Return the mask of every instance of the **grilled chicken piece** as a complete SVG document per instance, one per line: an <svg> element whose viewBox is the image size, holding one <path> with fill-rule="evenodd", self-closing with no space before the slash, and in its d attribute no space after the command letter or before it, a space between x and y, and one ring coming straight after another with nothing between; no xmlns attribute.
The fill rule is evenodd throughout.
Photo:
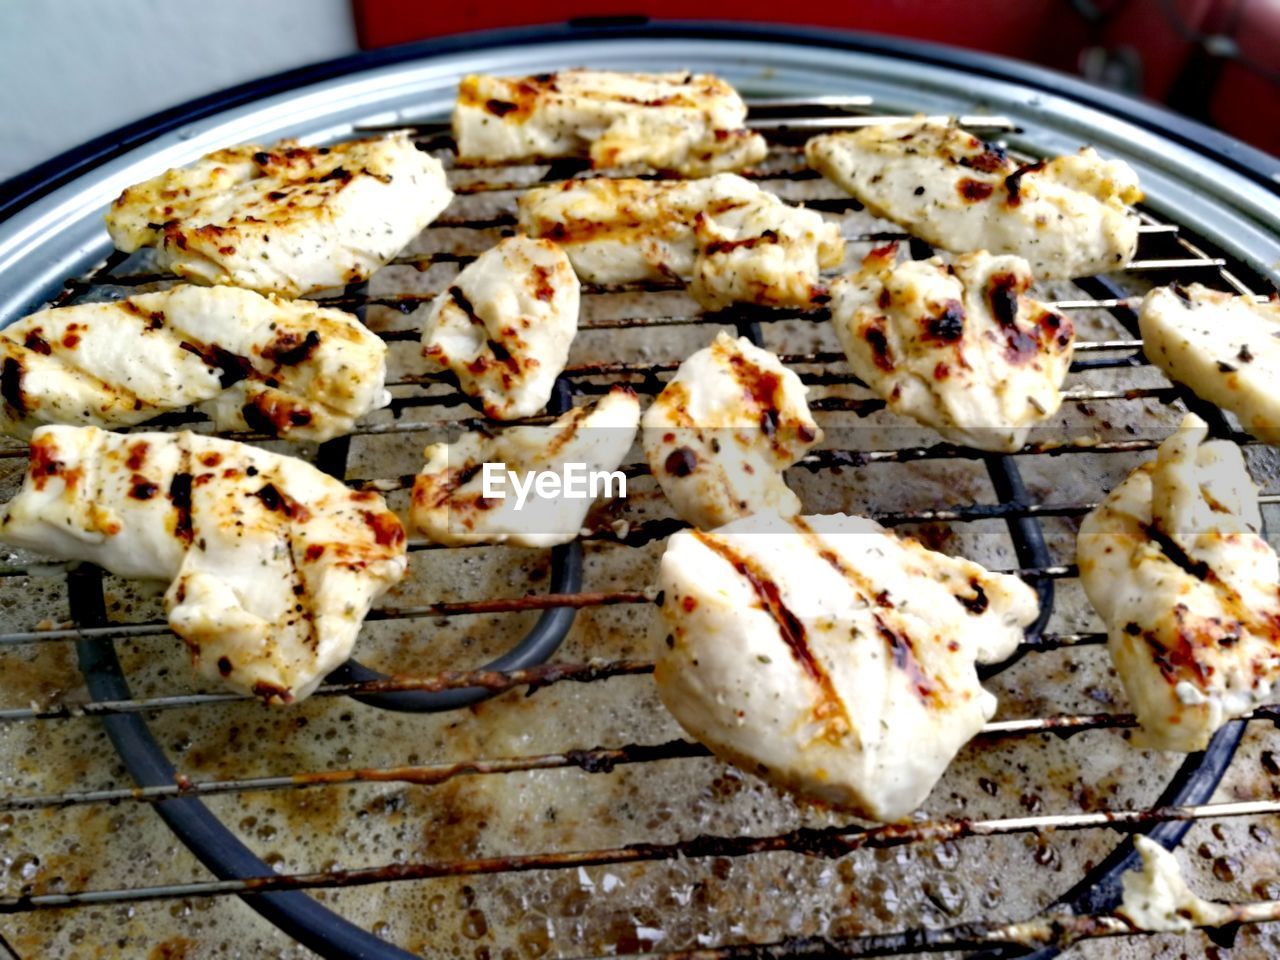
<svg viewBox="0 0 1280 960"><path fill-rule="evenodd" d="M1268 443L1280 445L1280 320L1280 300L1261 303L1193 284L1185 288L1179 285L1153 289L1144 299L1138 317L1146 355L1172 379L1187 385L1200 397L1236 414L1245 430Z"/></svg>
<svg viewBox="0 0 1280 960"><path fill-rule="evenodd" d="M661 181L596 178L529 190L519 199L519 223L525 233L557 241L568 254L581 281L608 284L671 279L692 280L691 294L703 305L714 310L738 301L773 306L808 306L820 287L820 269L840 265L845 247L836 224L826 222L819 213L787 204L739 176L723 174L697 181Z"/></svg>
<svg viewBox="0 0 1280 960"><path fill-rule="evenodd" d="M122 192L105 217L114 244L125 253L155 246L157 267L202 284L227 284L293 297L364 280L398 253L447 206L452 197L440 161L417 149L405 132L326 147L307 147L288 140L270 148L248 145L216 151L186 168L173 169Z"/></svg>
<svg viewBox="0 0 1280 960"><path fill-rule="evenodd" d="M1162 443L1155 460L1137 469L1082 521L1077 547L1080 576L1089 599L1107 626L1111 654L1141 727L1140 746L1190 752L1204 749L1219 726L1266 700L1280 672L1280 568L1275 553L1257 532L1262 527L1257 496L1239 448L1229 441L1203 442L1208 428L1200 418L1188 414L1179 431Z"/></svg>
<svg viewBox="0 0 1280 960"><path fill-rule="evenodd" d="M1077 154L1021 166L998 147L989 145L954 125L943 125L919 119L815 137L806 144L807 163L862 202L873 213L897 223L931 244L955 252L987 251L1025 257L1037 279L1070 278L1123 269L1136 254L1139 218L1129 206L1143 198L1133 169L1121 160L1104 161L1089 147Z"/></svg>
<svg viewBox="0 0 1280 960"><path fill-rule="evenodd" d="M452 123L460 161L472 163L495 163L586 156L595 168L614 168L639 164L689 177L700 177L722 171L737 170L763 160L768 150L763 137L744 128L747 108L735 90L718 77L685 73L653 74L625 73L576 69L522 78L468 75L461 81Z"/></svg>
<svg viewBox="0 0 1280 960"><path fill-rule="evenodd" d="M406 572L405 538L400 523L376 494L351 490L305 462L244 444L186 432L115 434L92 427L49 426L38 429L31 442L29 468L21 490L0 516L0 540L68 560L88 560L122 576L172 580L165 597L170 627L186 642L198 672L274 704L302 699L348 657L370 604Z"/></svg>
<svg viewBox="0 0 1280 960"><path fill-rule="evenodd" d="M488 417L506 420L532 415L545 405L567 360L577 327L579 307L579 283L567 256L553 242L518 236L503 240L462 271L451 286L435 299L423 331L424 354L452 369L465 393L479 398Z"/></svg>
<svg viewBox="0 0 1280 960"><path fill-rule="evenodd" d="M549 426L513 426L494 435L477 432L466 433L452 444L434 443L425 449L426 464L413 485L412 523L432 541L443 544L500 543L542 548L570 542L578 536L591 505L599 497L625 495L625 478L613 476L607 485L590 479L594 473L616 471L634 442L639 420L639 402L630 388L616 387L593 404L568 411ZM582 496L570 496L567 487L549 495L538 488L537 474L552 473L588 492ZM486 463L500 480L489 480L497 497L486 497ZM575 464L576 480L566 468Z"/></svg>
<svg viewBox="0 0 1280 960"><path fill-rule="evenodd" d="M801 510L799 498L787 487L782 473L822 438L822 431L811 416L805 399L807 387L771 353L752 344L744 337L734 339L722 331L712 344L686 359L642 418L643 447L651 471L678 515L702 530L714 529L740 517L769 512L791 517Z"/></svg>
<svg viewBox="0 0 1280 960"><path fill-rule="evenodd" d="M986 450L1013 451L1023 446L1032 425L1052 415L1061 404L1060 388L1070 366L1074 336L1073 325L1067 318L1025 295L1032 281L1027 262L1018 257L976 253L958 257L950 267L937 258L893 264L893 247L873 251L858 274L835 281L831 287L833 323L854 373L887 401L890 410L913 417L955 442Z"/></svg>
<svg viewBox="0 0 1280 960"><path fill-rule="evenodd" d="M0 432L26 439L41 424L64 423L112 427L138 424L164 412L194 405L211 416L218 430L253 430L293 440L322 441L351 431L357 418L390 402L384 386L386 345L351 315L304 301L288 301L235 288L182 286L116 301L42 310L0 331Z"/></svg>
<svg viewBox="0 0 1280 960"><path fill-rule="evenodd" d="M682 726L721 757L792 791L882 821L899 821L921 804L956 753L994 713L997 699L981 687L973 665L1009 657L1039 612L1035 592L1016 577L991 573L975 563L936 553L860 517L840 515L784 518L763 515L739 520L712 533L685 531L672 536L660 566L661 613L653 632L658 661L654 677L662 700Z"/></svg>

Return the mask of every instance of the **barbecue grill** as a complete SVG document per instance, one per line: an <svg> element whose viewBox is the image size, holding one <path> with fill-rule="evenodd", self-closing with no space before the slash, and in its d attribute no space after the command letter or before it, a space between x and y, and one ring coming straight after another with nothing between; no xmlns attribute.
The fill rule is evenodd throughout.
<svg viewBox="0 0 1280 960"><path fill-rule="evenodd" d="M1147 194L1138 259L1122 274L1040 286L1039 295L1072 314L1080 334L1063 410L1014 455L990 455L952 445L888 412L849 374L822 315L743 308L702 315L676 285L585 287L581 329L549 413L626 383L651 396L687 354L727 328L775 350L804 378L828 440L788 474L810 512L853 511L1029 580L1045 610L1012 660L984 671L1002 712L961 755L912 823L879 827L798 803L716 761L665 717L652 690L644 630L655 597L647 587L664 537L679 527L638 459L628 465L632 497L589 518L590 534L553 552L482 546L445 550L411 539L411 575L369 618L358 654L303 705L271 712L239 695L197 685L151 587L9 551L0 570L0 784L0 955L306 956L400 958L418 953L489 958L647 953L670 957L875 956L941 952L1049 956L1068 945L1080 956L1177 954L1182 938L1140 934L1113 914L1135 831L1177 848L1198 893L1235 904L1238 924L1207 932L1213 946L1257 956L1278 954L1280 767L1270 750L1280 705L1268 705L1225 727L1202 755L1142 754L1125 743L1133 724L1072 568L1074 523L1191 409L1244 447L1270 519L1280 498L1280 460L1227 417L1166 380L1143 359L1132 298L1154 283L1190 281L1264 297L1280 278L1275 160L1155 109L1017 64L905 42L778 28L618 24L516 31L367 54L230 91L141 123L9 183L0 226L0 325L43 305L119 297L167 283L145 259L111 252L100 212L126 186L227 144L293 136L326 143L381 129L414 128L421 147L451 157L445 123L462 72L535 73L570 66L717 72L742 90L773 149L753 178L840 221L855 258L892 238L931 254L805 169L798 149L808 135L906 114L960 115L968 128L1031 158L1088 145L1135 165ZM527 185L587 174L579 164L449 170L458 199L447 213L371 281L321 298L356 312L391 343L392 407L367 418L353 436L300 451L325 469L402 507L423 447L477 416L447 378L419 367L421 309L459 267L513 228L513 200ZM25 468L25 446L0 445L0 483L11 496ZM163 418L165 426L209 429L187 414Z"/></svg>

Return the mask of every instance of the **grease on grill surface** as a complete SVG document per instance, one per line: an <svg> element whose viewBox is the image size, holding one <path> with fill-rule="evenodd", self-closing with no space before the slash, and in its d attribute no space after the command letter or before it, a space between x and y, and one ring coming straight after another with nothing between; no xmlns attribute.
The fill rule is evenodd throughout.
<svg viewBox="0 0 1280 960"><path fill-rule="evenodd" d="M502 960L688 947L811 934L851 934L986 918L1022 919L1068 888L1117 841L1112 832L1088 831L1047 836L1009 836L861 851L835 862L781 854L390 884L318 894L326 904L409 950L470 960ZM455 779L436 786L369 784L209 798L209 806L279 871L291 871L677 840L707 834L762 834L847 821L796 803L716 761L695 759L616 767L610 774L563 770ZM668 740L681 735L644 676L510 693L472 710L424 718L386 713L336 698L315 698L287 711L267 711L253 704L161 712L150 723L184 774L206 778L495 757ZM1115 730L1063 738L1042 735L976 742L962 752L924 807L930 818L1050 814L1151 804L1180 758L1135 752ZM0 814L0 888L4 893L156 884L208 876L144 804ZM0 931L22 957L309 957L234 898L179 900L0 917ZM810 512L916 510L995 499L980 461L857 464L814 474L795 468L787 474ZM95 720L0 725L0 792L11 796L127 784L127 776ZM505 649L532 623L533 613L369 623L360 654L372 666L407 674L477 664ZM998 719L1127 709L1102 646L1032 655L987 684L1001 701ZM1194 889L1213 900L1280 896L1275 846L1280 817L1196 824L1179 854ZM395 606L544 590L548 572L543 552L489 547L414 553L408 579L383 602ZM1020 458L1031 495L1053 502L1095 500L1149 453ZM83 695L69 644L0 649L3 707ZM1063 406L1042 435L1125 439L1165 434L1181 415L1152 399ZM580 331L569 363L623 359L679 360L709 341L713 327ZM647 607L583 609L558 659L643 657ZM136 696L194 690L179 642L160 636L119 645ZM823 414L827 445L875 449L936 441L933 433L880 410L862 419L851 413ZM1004 570L1017 565L1001 522L911 525L927 544ZM66 619L61 579L0 577L0 613L8 630ZM1280 795L1273 730L1254 724L1216 799ZM447 435L441 431L354 439L349 476L385 477L416 472L424 443ZM585 589L631 589L650 582L662 544L635 549L599 544L587 548ZM690 312L693 305L678 294L584 299L583 320ZM1189 948L1179 936L1079 945L1073 957L1178 957ZM109 578L106 595L114 621L159 618L159 591ZM839 349L828 326L799 321L765 325L770 350ZM390 267L372 280L373 293L440 290L456 268ZM628 502L599 518L637 521L670 515L650 478L628 483ZM1051 632L1099 629L1074 580L1061 582ZM1162 384L1158 372L1140 368L1071 375L1067 387ZM477 252L497 236L437 229L412 248ZM1276 955L1280 941L1268 928L1243 928L1234 956ZM1125 336L1104 314L1074 313L1080 341ZM1070 560L1074 522L1050 518L1044 524L1058 563ZM1273 451L1249 449L1261 489L1276 491L1280 465ZM375 307L369 321L383 329L411 328L415 319ZM389 379L397 380L420 348L393 343ZM415 420L462 417L468 408L425 407L406 413ZM0 460L0 493L11 493L22 463ZM868 396L856 387L817 388L812 396ZM845 233L886 226L852 214ZM1059 283L1038 292L1045 297L1079 292ZM851 264L870 247L852 244Z"/></svg>

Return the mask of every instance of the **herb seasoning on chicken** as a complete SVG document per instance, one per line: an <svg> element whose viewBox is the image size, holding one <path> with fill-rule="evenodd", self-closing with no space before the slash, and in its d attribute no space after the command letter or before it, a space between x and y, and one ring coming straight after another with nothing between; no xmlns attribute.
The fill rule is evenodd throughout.
<svg viewBox="0 0 1280 960"><path fill-rule="evenodd" d="M597 168L615 168L639 164L689 177L699 177L722 171L738 170L764 159L768 147L761 136L744 128L747 108L733 87L713 75L624 73L578 69L521 78L469 75L461 80L452 123L460 161L467 163L496 163L584 156Z"/></svg>
<svg viewBox="0 0 1280 960"><path fill-rule="evenodd" d="M1258 532L1262 526L1256 492L1238 446L1228 441L1204 442L1208 429L1200 418L1188 414L1179 430L1161 445L1154 460L1137 469L1081 522L1077 550L1081 581L1090 600L1106 624L1111 654L1141 727L1139 745L1194 753L1205 748L1219 726L1267 699L1280 673L1280 570L1275 553Z"/></svg>
<svg viewBox="0 0 1280 960"><path fill-rule="evenodd" d="M453 199L440 162L417 148L406 133L312 148L287 141L269 148L247 145L217 151L189 166L171 170L122 192L105 217L114 244L125 253L154 246L156 267L201 284L228 284L293 297L365 280L411 242Z"/></svg>
<svg viewBox="0 0 1280 960"><path fill-rule="evenodd" d="M798 496L786 485L782 472L802 457L807 450L822 439L822 431L811 416L805 398L808 388L772 354L750 343L745 337L735 339L722 332L712 344L686 359L642 418L643 446L650 469L678 515L703 530L713 529L737 518L766 511L792 517L802 509Z"/></svg>
<svg viewBox="0 0 1280 960"><path fill-rule="evenodd" d="M0 515L0 540L64 559L91 561L120 576L172 580L164 597L171 629L186 642L198 672L271 703L288 703L308 696L325 676L348 658L372 602L403 576L407 566L404 529L377 494L354 491L307 463L248 445L187 432L114 434L94 427L49 426L38 429L30 443L30 464L21 490Z"/></svg>
<svg viewBox="0 0 1280 960"><path fill-rule="evenodd" d="M1138 239L1138 216L1129 206L1143 198L1134 171L1121 160L1104 161L1088 147L1076 155L1021 166L1000 148L986 143L957 127L918 119L814 137L806 146L807 163L860 201L874 214L888 219L935 246L958 253L982 250L1022 256L1038 279L1072 278L1123 269L1134 257Z"/></svg>
<svg viewBox="0 0 1280 960"><path fill-rule="evenodd" d="M1008 658L1039 611L1034 591L1016 577L990 573L977 564L926 549L863 518L841 515L783 518L775 514L744 518L714 532L681 532L672 537L660 565L661 612L653 629L657 660L655 679L663 702L684 728L722 757L786 789L878 820L899 821L919 806L958 751L995 712L996 698L981 687L973 664Z"/></svg>
<svg viewBox="0 0 1280 960"><path fill-rule="evenodd" d="M109 427L133 425L193 404L210 415L217 430L252 430L293 440L322 441L351 431L357 418L388 403L385 343L351 315L304 301L288 301L235 288L179 285L166 290L114 301L41 310L0 332L5 382L0 431L26 439L41 424L77 424Z"/></svg>
<svg viewBox="0 0 1280 960"><path fill-rule="evenodd" d="M1070 366L1074 335L1071 320L1026 296L1032 280L1028 267L1022 258L978 253L958 257L951 266L937 258L893 264L893 246L872 252L858 274L835 281L831 286L833 323L856 376L887 400L890 409L916 418L955 442L986 450L1013 451L1023 446L1031 426L1054 414L1061 404L1061 386Z"/></svg>

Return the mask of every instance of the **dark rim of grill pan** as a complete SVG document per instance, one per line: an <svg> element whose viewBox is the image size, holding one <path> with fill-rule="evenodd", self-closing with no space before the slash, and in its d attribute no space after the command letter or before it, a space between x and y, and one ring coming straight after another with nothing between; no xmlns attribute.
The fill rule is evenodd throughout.
<svg viewBox="0 0 1280 960"><path fill-rule="evenodd" d="M883 56L960 71L967 76L1043 91L1103 112L1180 145L1272 190L1280 180L1280 160L1151 104L1090 86L1061 74L998 57L906 40L795 27L712 23L646 23L629 19L615 24L593 21L449 37L359 54L281 74L192 101L97 138L0 185L0 221L105 162L146 144L151 139L222 111L328 79L395 64L535 43L621 39L669 39L778 42ZM311 949L328 958L398 958L410 955L350 923L301 893L246 895L245 902ZM198 799L184 798L157 803L155 808L182 840L220 877L271 876L271 872ZM1227 768L1244 725L1235 722L1222 730L1204 753L1189 756L1166 787L1161 804L1195 803L1209 797ZM140 714L103 719L134 780L142 784L172 782L174 771ZM1119 875L1134 861L1131 843L1125 841L1057 901L1096 910L1111 909L1117 899ZM126 699L130 694L110 641L80 642L79 653L95 699ZM1189 825L1173 823L1147 831L1168 848L1178 844ZM92 577L79 585L89 620L102 616Z"/></svg>

